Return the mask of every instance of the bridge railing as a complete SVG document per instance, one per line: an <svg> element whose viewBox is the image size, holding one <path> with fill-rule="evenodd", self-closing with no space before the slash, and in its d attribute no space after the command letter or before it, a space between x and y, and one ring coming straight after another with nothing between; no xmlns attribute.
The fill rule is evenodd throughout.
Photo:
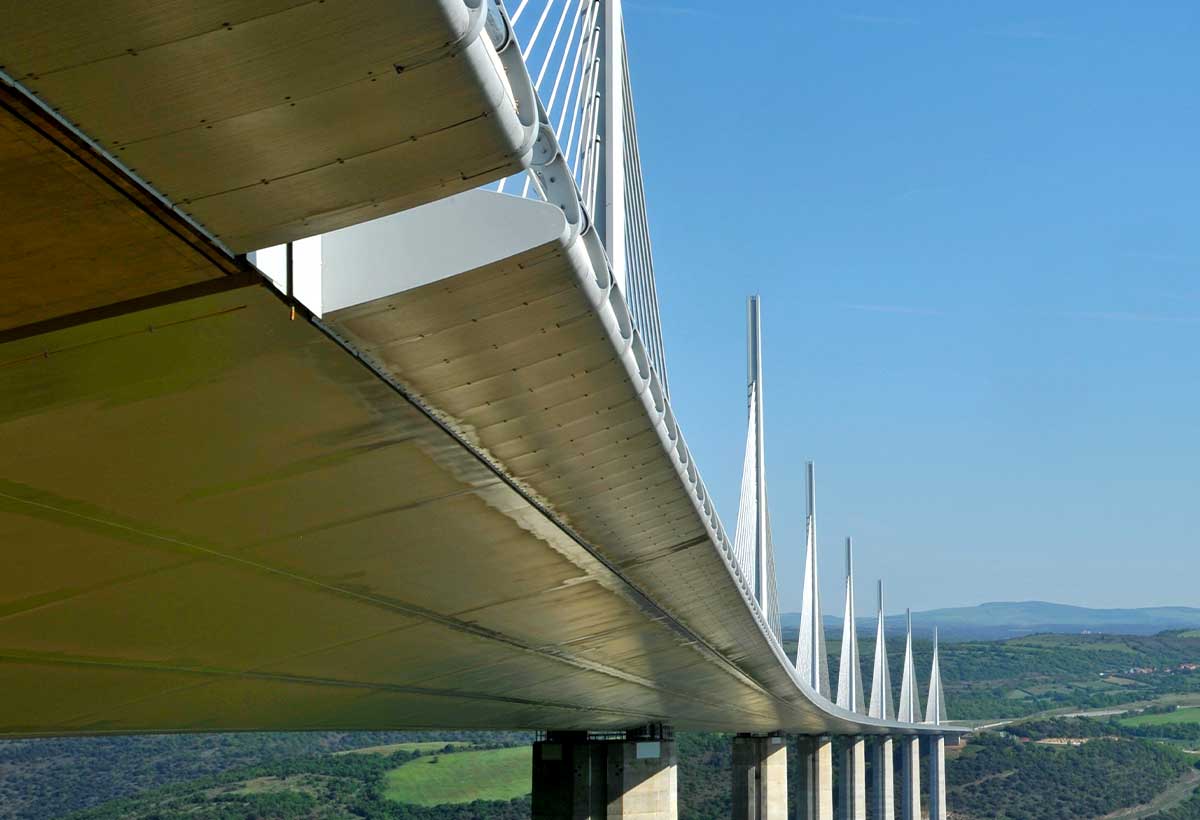
<svg viewBox="0 0 1200 820"><path fill-rule="evenodd" d="M545 118L555 135L584 214L597 229L615 280L622 292L665 392L669 393L653 257L620 0L519 0L508 18ZM544 198L532 170L486 187L503 193L528 198Z"/></svg>
<svg viewBox="0 0 1200 820"><path fill-rule="evenodd" d="M509 17L521 51L548 120L552 125L584 204L590 212L594 210L594 189L589 185L597 169L594 152L598 130L598 92L601 31L600 0L522 0ZM528 197L540 195L529 173L499 181L497 190Z"/></svg>

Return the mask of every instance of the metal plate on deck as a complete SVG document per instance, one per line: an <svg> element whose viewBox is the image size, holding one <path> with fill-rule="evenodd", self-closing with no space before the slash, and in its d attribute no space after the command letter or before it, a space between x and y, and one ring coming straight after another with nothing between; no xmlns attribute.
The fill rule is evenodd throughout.
<svg viewBox="0 0 1200 820"><path fill-rule="evenodd" d="M131 4L52 0L13 7L0 30L0 65L8 73L236 252L253 250L371 219L483 184L519 170L528 131L520 122L509 83L483 28L485 4L460 0L358 0L354 2L250 2Z"/></svg>

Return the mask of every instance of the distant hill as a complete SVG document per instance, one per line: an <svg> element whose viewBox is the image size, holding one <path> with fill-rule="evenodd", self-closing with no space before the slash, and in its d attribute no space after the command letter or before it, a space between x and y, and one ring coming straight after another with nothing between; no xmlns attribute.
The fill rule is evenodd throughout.
<svg viewBox="0 0 1200 820"><path fill-rule="evenodd" d="M1070 633L1093 632L1138 635L1148 635L1175 629L1200 629L1200 607L1153 607L1129 609L1097 609L1038 601L1021 602L991 602L972 607L938 609L913 613L914 632L927 637L936 626L941 635L952 640L984 640L1009 638L1035 633ZM904 630L904 618L900 615L891 615L886 620L888 632ZM796 627L799 623L799 613L786 613L781 617L784 627ZM859 618L860 631L873 629L874 618ZM840 618L826 615L826 625L840 626Z"/></svg>

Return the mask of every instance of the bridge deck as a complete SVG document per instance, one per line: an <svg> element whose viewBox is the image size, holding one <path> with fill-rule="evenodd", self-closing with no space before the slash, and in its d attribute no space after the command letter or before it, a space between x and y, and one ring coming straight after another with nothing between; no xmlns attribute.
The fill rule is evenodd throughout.
<svg viewBox="0 0 1200 820"><path fill-rule="evenodd" d="M507 207L554 218L545 237L474 266L346 301L320 321L292 320L276 295L53 119L1 85L0 161L20 172L2 193L16 215L1 233L22 250L0 272L21 285L0 320L0 541L6 545L0 600L0 735L237 729L369 729L419 727L619 728L650 721L724 731L932 731L849 715L803 688L722 555L719 521L630 327L621 295L609 292L607 263L585 248L552 205L489 195ZM476 25L478 3L371 2L310 27L322 4L218 2L195 16L173 1L135 22L74 0L46 3L0 35L10 70L234 249L246 249L349 224L464 189L517 168L531 133L496 53ZM245 55L237 84L204 69L206 53ZM305 69L306 47L342 78ZM431 29L390 30L431 10ZM490 225L504 234L523 217L515 209ZM309 30L342 35L308 42ZM388 81L368 67L384 59ZM406 263L432 259L403 249Z"/></svg>
<svg viewBox="0 0 1200 820"><path fill-rule="evenodd" d="M742 601L665 451L651 439L655 425L622 369L601 315L589 305L574 245L555 239L506 261L326 317L330 326L385 374L401 371L444 408L435 420L312 323L289 320L287 308L264 286L245 286L0 344L0 541L10 546L0 587L0 735L240 729L369 729L423 727L619 728L650 721L717 730L880 731L815 703L796 686Z"/></svg>

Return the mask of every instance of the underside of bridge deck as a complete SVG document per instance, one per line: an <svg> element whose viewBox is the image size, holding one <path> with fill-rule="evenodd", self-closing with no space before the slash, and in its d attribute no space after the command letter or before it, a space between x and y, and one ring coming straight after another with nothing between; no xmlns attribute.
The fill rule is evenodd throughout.
<svg viewBox="0 0 1200 820"><path fill-rule="evenodd" d="M681 725L771 727L780 721L776 699L687 643L625 582L441 428L307 321L290 321L287 309L266 287L250 286L17 340L0 347L0 533L8 566L0 581L0 689L4 734L227 729L380 728L418 726L607 727L670 719Z"/></svg>
<svg viewBox="0 0 1200 820"><path fill-rule="evenodd" d="M164 204L129 179L67 129L19 93L0 82L0 248L0 279L5 289L0 304L0 338L20 326L29 332L50 327L45 323L89 311L99 311L129 300L145 299L165 291L219 281L240 268Z"/></svg>

